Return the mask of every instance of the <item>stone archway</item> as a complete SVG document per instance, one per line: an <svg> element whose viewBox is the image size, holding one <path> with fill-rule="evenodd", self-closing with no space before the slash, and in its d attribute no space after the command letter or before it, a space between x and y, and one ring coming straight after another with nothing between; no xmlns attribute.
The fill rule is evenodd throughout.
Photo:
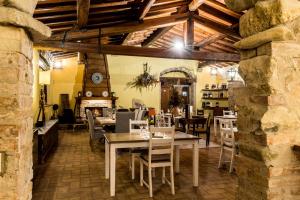
<svg viewBox="0 0 300 200"><path fill-rule="evenodd" d="M189 68L185 67L174 67L163 70L160 74L160 78L169 73L177 72L181 73L185 75L185 77L191 81L190 92L189 90L190 96L190 100L189 104L193 106L195 109L196 97L196 86L197 78L195 74Z"/></svg>

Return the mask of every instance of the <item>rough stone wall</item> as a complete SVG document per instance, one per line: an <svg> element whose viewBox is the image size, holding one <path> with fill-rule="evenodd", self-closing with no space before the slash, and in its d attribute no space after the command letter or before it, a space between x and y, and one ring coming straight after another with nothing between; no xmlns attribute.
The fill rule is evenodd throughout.
<svg viewBox="0 0 300 200"><path fill-rule="evenodd" d="M31 199L32 185L32 128L33 124L32 101L32 87L33 81L32 62L32 37L36 34L43 33L44 36L50 36L51 32L49 28L34 20L30 14L35 6L36 1L31 1L24 3L24 1L11 1L0 1L0 7L1 11L0 18L0 44L0 152L5 152L4 168L4 172L0 177L0 199L11 200L27 200ZM21 15L24 21L19 20Z"/></svg>
<svg viewBox="0 0 300 200"><path fill-rule="evenodd" d="M235 44L241 51L240 73L244 80L247 87L236 89L236 100L239 111L238 121L240 154L237 160L238 188L237 200L291 200L300 199L300 157L290 148L295 144L300 144L300 46L299 36L300 24L300 0L265 0L252 2L252 6L240 20L240 32L245 38ZM242 7L246 0L230 1L229 7Z"/></svg>

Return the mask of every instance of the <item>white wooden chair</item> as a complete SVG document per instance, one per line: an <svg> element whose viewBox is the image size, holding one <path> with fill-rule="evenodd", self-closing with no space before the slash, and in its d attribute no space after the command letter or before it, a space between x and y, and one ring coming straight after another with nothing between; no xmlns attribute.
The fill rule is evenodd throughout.
<svg viewBox="0 0 300 200"><path fill-rule="evenodd" d="M140 125L141 127L142 125L144 129L145 127L144 131L148 131L149 129L149 127L148 120L131 120L130 118L129 123L129 129L130 133L141 133ZM134 149L130 149L130 157L129 168L131 171L132 175L132 179L135 179L135 158L138 158L140 155L144 150L145 149L137 148L132 148Z"/></svg>
<svg viewBox="0 0 300 200"><path fill-rule="evenodd" d="M88 121L88 125L90 137L89 143L90 143L91 150L94 151L95 143L97 141L101 141L99 140L104 139L104 136L105 132L102 127L96 126L95 125L95 124L92 112L88 109L87 108L86 113Z"/></svg>
<svg viewBox="0 0 300 200"><path fill-rule="evenodd" d="M156 117L156 122L155 126L158 127L171 127L171 120L172 116L170 115L166 115L162 113L161 114L157 114Z"/></svg>
<svg viewBox="0 0 300 200"><path fill-rule="evenodd" d="M231 153L230 167L229 172L231 173L233 170L233 165L235 160L236 150L236 146L235 137L234 133L238 130L237 129L233 127L233 121L236 121L232 119L221 119L219 120L220 124L221 144L221 150L220 154L219 163L218 167L221 168L222 165L224 161L223 162L225 150L230 151Z"/></svg>
<svg viewBox="0 0 300 200"><path fill-rule="evenodd" d="M150 197L153 197L152 176L152 168L154 169L159 167L162 168L162 181L163 185L166 181L170 185L171 189L171 193L174 195L175 194L174 177L173 160L174 140L175 130L175 126L171 127L156 127L150 126L149 143L149 149L148 154L144 154L140 156L140 186L146 185L148 188ZM148 169L148 184L144 179L143 175L144 171L144 164ZM165 168L170 166L170 180L167 179L165 173ZM160 134L162 136L157 138L156 134ZM154 132L155 136L152 135Z"/></svg>

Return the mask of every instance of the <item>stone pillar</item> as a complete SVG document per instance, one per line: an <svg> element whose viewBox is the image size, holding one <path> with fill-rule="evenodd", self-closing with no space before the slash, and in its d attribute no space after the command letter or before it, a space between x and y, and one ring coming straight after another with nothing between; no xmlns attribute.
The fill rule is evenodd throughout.
<svg viewBox="0 0 300 200"><path fill-rule="evenodd" d="M0 177L0 199L11 200L31 200L32 192L32 125L33 127L32 98L33 75L31 62L33 53L32 46L32 39L38 36L45 36L49 37L51 33L50 29L32 18L32 14L38 0L29 0L25 2L17 0L0 0L0 94L0 152L4 152L5 156L4 163L4 172Z"/></svg>
<svg viewBox="0 0 300 200"><path fill-rule="evenodd" d="M240 73L244 80L246 87L237 90L237 104L239 111L238 121L240 153L237 160L238 187L237 200L279 200L300 199L300 160L290 148L295 144L300 144L300 21L300 0L268 0L260 1L242 0L238 1L226 0L229 7L235 8L252 7L240 18L240 32L243 39L234 45L241 50Z"/></svg>

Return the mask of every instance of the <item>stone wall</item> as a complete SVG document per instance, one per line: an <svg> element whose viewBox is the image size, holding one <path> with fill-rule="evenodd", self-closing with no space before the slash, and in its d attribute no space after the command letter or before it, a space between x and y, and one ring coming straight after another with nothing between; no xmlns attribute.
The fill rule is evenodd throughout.
<svg viewBox="0 0 300 200"><path fill-rule="evenodd" d="M291 147L300 143L300 73L300 43L299 39L300 21L300 0L266 0L262 1L252 0L243 0L237 1L227 0L229 7L240 10L249 9L240 21L240 33L245 38L234 45L241 50L240 73L247 87L237 89L236 100L239 111L238 120L240 154L237 161L238 187L237 199L243 200L300 199L300 157L294 153Z"/></svg>
<svg viewBox="0 0 300 200"><path fill-rule="evenodd" d="M4 163L4 172L0 177L0 199L10 200L21 199L27 200L31 199L32 185L31 181L32 177L32 128L33 124L32 101L32 88L33 82L32 61L32 40L34 36L50 36L50 29L32 18L32 13L36 3L37 2L32 0L25 3L22 1L10 0L0 1L0 93L0 152L4 152L5 156Z"/></svg>

